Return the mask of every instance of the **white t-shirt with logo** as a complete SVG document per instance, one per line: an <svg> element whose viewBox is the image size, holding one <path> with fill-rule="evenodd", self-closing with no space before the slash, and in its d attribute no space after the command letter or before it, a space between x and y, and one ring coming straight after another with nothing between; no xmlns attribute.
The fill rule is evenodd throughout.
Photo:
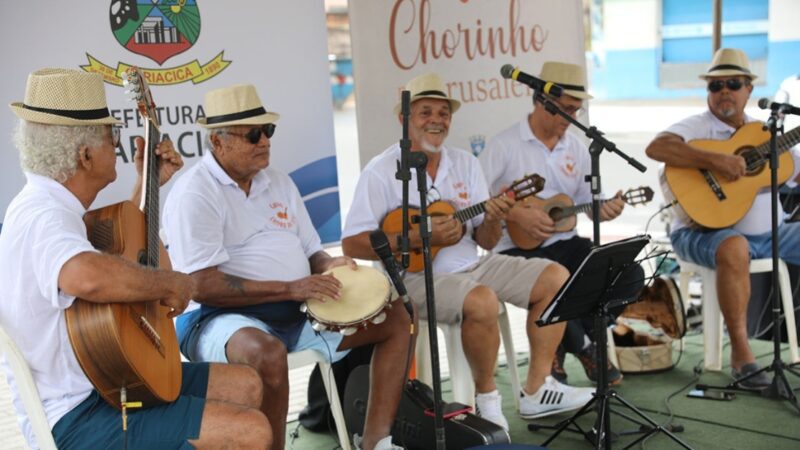
<svg viewBox="0 0 800 450"><path fill-rule="evenodd" d="M537 196L544 199L562 193L570 196L576 205L591 202L591 190L584 178L591 171L591 160L589 152L585 145L573 134L566 132L551 151L532 133L527 116L522 120L507 128L491 138L486 148L479 156L492 196L496 195L513 183L527 175L536 173L546 179L544 188ZM569 239L576 235L576 230L554 234L541 245L545 247L557 241ZM499 252L516 247L505 229L503 235L494 251Z"/></svg>
<svg viewBox="0 0 800 450"><path fill-rule="evenodd" d="M252 181L248 196L223 169L210 152L178 179L169 194L164 207L163 224L169 254L174 270L190 273L216 266L225 273L253 280L292 281L311 275L309 257L322 249L320 240L296 186L288 176L270 167L259 172ZM186 313L200 306L193 301Z"/></svg>
<svg viewBox="0 0 800 450"><path fill-rule="evenodd" d="M669 127L666 131L679 136L687 142L698 139L727 140L735 133L736 129L723 122L707 110L703 113L691 116ZM757 194L752 206L742 219L731 227L735 230L746 235L756 235L771 232L771 198L769 185ZM793 181L800 171L800 151L794 147L791 151L794 164L794 171L787 185L792 186L797 184ZM673 232L688 225L677 214L672 226ZM779 206L779 220L783 222L785 215L784 211ZM755 121L757 119L745 115L745 124Z"/></svg>
<svg viewBox="0 0 800 450"><path fill-rule="evenodd" d="M93 387L78 363L67 334L64 310L72 305L75 298L60 291L58 281L61 269L68 260L82 252L97 252L88 240L83 217L86 210L77 198L61 184L47 177L26 173L27 184L8 206L0 235L0 260L5 262L0 274L0 323L23 354L32 374L50 426L54 426L58 420L89 396ZM35 440L15 380L8 364L3 357L3 367L12 390L13 402L23 434L33 448Z"/></svg>
<svg viewBox="0 0 800 450"><path fill-rule="evenodd" d="M402 183L395 178L396 164L401 155L399 144L395 144L371 160L364 168L357 184L352 206L347 216L343 233L343 238L378 229L385 216L390 212L402 206ZM435 181L426 173L428 191L437 191L436 198L450 202L457 211L489 199L485 180L477 160L472 154L460 149L443 147ZM458 243L440 250L433 262L433 270L435 274L460 272L478 263L477 244L472 237L473 230L483 222L483 213L468 221L465 235ZM420 202L417 184L416 172L412 170L409 193L410 206L417 208Z"/></svg>

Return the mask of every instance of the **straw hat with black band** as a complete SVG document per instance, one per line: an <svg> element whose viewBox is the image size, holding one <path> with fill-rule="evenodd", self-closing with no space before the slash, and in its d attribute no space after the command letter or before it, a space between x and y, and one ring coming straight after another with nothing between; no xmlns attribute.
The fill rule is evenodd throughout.
<svg viewBox="0 0 800 450"><path fill-rule="evenodd" d="M98 74L70 69L46 68L35 71L28 76L24 101L9 104L10 108L20 119L31 122L53 125L79 126L102 125L121 125L122 123L110 115L106 99L102 76Z"/></svg>
<svg viewBox="0 0 800 450"><path fill-rule="evenodd" d="M541 70L540 78L558 85L564 89L562 93L582 100L588 100L594 97L587 93L586 84L586 75L583 67L578 65L560 62L549 61L544 63Z"/></svg>
<svg viewBox="0 0 800 450"><path fill-rule="evenodd" d="M213 90L206 93L204 101L204 110L207 117L198 119L197 123L203 127L209 129L240 125L262 125L276 122L280 118L279 114L267 111L264 107L253 85L249 84L238 84L229 87Z"/></svg>
<svg viewBox="0 0 800 450"><path fill-rule="evenodd" d="M753 80L757 78L750 70L749 62L747 56L742 50L730 48L721 48L715 52L710 66L706 73L699 75L699 78L704 79L715 77L720 77L743 76Z"/></svg>
<svg viewBox="0 0 800 450"><path fill-rule="evenodd" d="M461 102L447 95L447 90L444 83L438 74L433 73L429 73L415 77L406 84L405 89L410 92L410 104L418 100L426 98L446 100L450 102L451 108L451 114L456 112L460 108ZM401 113L401 104L399 101L394 109L395 114Z"/></svg>

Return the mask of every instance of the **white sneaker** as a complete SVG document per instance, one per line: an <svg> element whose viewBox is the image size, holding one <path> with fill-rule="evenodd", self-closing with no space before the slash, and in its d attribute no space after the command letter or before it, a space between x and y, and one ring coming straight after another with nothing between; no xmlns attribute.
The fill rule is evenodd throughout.
<svg viewBox="0 0 800 450"><path fill-rule="evenodd" d="M502 427L506 431L510 430L507 420L503 414L502 409L502 396L495 390L488 393L478 393L475 398L476 410L477 415Z"/></svg>
<svg viewBox="0 0 800 450"><path fill-rule="evenodd" d="M403 447L397 446L392 443L392 439L391 435L386 437L385 437L379 441L374 448L376 450L404 450ZM361 450L362 437L357 434L353 434L353 443L356 450Z"/></svg>
<svg viewBox="0 0 800 450"><path fill-rule="evenodd" d="M593 388L578 388L569 386L558 382L553 377L548 375L545 379L544 383L534 395L526 394L523 389L520 393L520 417L527 419L534 419L577 409L581 407L591 400L595 389Z"/></svg>

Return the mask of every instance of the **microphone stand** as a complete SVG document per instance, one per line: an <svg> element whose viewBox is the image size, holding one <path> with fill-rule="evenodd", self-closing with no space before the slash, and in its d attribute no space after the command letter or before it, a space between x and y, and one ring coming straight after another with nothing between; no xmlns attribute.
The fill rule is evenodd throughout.
<svg viewBox="0 0 800 450"><path fill-rule="evenodd" d="M404 90L401 95L402 135L400 142L401 158L397 165L398 169L394 177L402 182L402 233L398 237L398 246L401 252L401 263L404 270L408 268L410 262L409 249L409 185L411 177L410 169L414 168L416 172L417 184L420 197L420 211L419 216L415 218L418 222L423 254L428 331L431 354L432 385L434 396L434 431L437 450L446 450L441 384L434 291L430 241L431 235L431 228L430 217L427 213L427 155L423 152L411 152L411 142L408 136L408 126L410 111L410 91Z"/></svg>
<svg viewBox="0 0 800 450"><path fill-rule="evenodd" d="M572 417L561 422L553 427L558 431L543 443L545 447L580 416L587 413L593 402L597 416L593 429L584 435L596 449L610 449L612 437L609 414L613 412L640 426L634 433L645 433L630 446L657 432L663 432L671 439L684 448L691 448L673 435L671 431L681 431L681 428L668 429L659 425L608 386L607 373L607 337L606 330L609 314L609 304L601 298L593 314L594 337L597 350L597 364L599 368L595 397ZM584 132L592 141L589 147L591 159L591 173L584 178L590 184L592 196L593 242L594 247L600 246L600 204L601 182L599 158L603 148L617 154L640 172L646 172L646 167L635 159L620 151L615 144L602 137L603 133L593 126L588 128L571 116L560 109L558 105L536 89L533 100L540 102L549 113L560 116ZM612 397L646 422L640 422L634 417L610 409ZM550 427L534 424L528 424L529 430L534 431ZM630 431L622 434L632 434Z"/></svg>
<svg viewBox="0 0 800 450"><path fill-rule="evenodd" d="M800 412L800 406L786 375L787 371L799 377L800 373L793 370L792 365L785 364L781 357L781 310L779 282L778 220L778 172L779 164L777 138L778 131L783 132L784 108L772 108L769 118L763 127L770 132L769 149L770 153L769 166L771 174L771 183L770 187L771 201L772 275L771 280L773 293L771 297L773 338L773 360L771 364L758 370L725 386L698 385L697 389L719 389L745 391L751 392L752 390L742 387L741 383L764 372L774 372L772 383L761 392L762 396L774 399L784 399L789 401L792 406Z"/></svg>
<svg viewBox="0 0 800 450"><path fill-rule="evenodd" d="M402 181L402 233L397 238L401 256L401 264L403 270L407 269L410 263L409 248L409 240L408 236L410 227L408 218L409 202L409 186L411 175L408 161L410 152L411 142L408 136L408 127L410 111L410 91L404 89L401 94L402 136L399 144L401 151L401 157L397 164L396 179Z"/></svg>

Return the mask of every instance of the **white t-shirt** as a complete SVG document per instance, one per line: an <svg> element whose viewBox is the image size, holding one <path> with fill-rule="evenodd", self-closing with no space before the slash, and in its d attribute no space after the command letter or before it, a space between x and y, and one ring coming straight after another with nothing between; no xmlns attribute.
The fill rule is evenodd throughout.
<svg viewBox="0 0 800 450"><path fill-rule="evenodd" d="M352 206L347 216L343 233L343 238L378 229L385 216L402 205L402 183L395 178L396 164L401 155L399 144L395 144L371 160L363 170L357 184ZM471 154L463 150L443 147L434 183L426 172L428 191L437 191L439 199L450 202L456 209L460 210L488 199L488 190L477 159ZM433 270L435 274L460 272L478 263L477 244L472 237L473 230L483 222L483 213L468 221L465 235L458 243L440 250L433 262ZM419 193L417 189L416 172L412 170L409 193L409 202L412 207L419 207Z"/></svg>
<svg viewBox="0 0 800 450"><path fill-rule="evenodd" d="M27 184L8 206L0 235L0 261L5 262L0 274L0 323L22 352L31 371L50 426L54 426L60 418L88 397L93 388L77 361L67 334L64 310L72 305L75 298L59 291L58 278L64 264L79 253L96 251L87 239L86 228L82 218L86 211L78 199L61 184L47 177L26 173ZM7 362L3 359L3 366L12 390L13 402L23 433L30 445L34 446L34 436L15 381Z"/></svg>
<svg viewBox="0 0 800 450"><path fill-rule="evenodd" d="M587 147L570 132L566 132L551 151L532 133L527 117L502 131L490 139L486 148L479 157L492 195L497 195L514 181L530 174L538 174L546 180L544 188L537 196L544 199L562 193L572 198L575 204L591 203L591 192L589 184L583 179L591 170L591 159ZM499 252L516 247L505 229L502 238L493 251ZM561 240L569 239L576 235L576 230L566 232L556 233L543 243L544 247Z"/></svg>
<svg viewBox="0 0 800 450"><path fill-rule="evenodd" d="M727 140L735 133L736 129L723 122L707 110L703 113L691 116L669 127L666 131L681 137L687 142L698 139ZM754 235L766 233L771 230L771 201L770 190L767 186L757 194L752 206L742 219L732 226L734 230L746 235ZM794 171L787 185L792 186L797 184L793 181L800 171L800 152L796 147L791 150L794 163ZM677 214L672 226L673 231L689 226ZM779 207L779 220L783 222L785 214ZM749 116L744 116L747 123L757 120Z"/></svg>
<svg viewBox="0 0 800 450"><path fill-rule="evenodd" d="M190 273L215 266L225 273L253 280L293 281L311 275L309 257L322 249L320 239L313 225L297 188L288 176L269 167L259 172L252 181L249 196L245 193L217 162L209 151L199 163L195 165L177 180L169 194L164 207L163 224L169 254L174 270ZM199 305L193 301L185 312L196 309Z"/></svg>

